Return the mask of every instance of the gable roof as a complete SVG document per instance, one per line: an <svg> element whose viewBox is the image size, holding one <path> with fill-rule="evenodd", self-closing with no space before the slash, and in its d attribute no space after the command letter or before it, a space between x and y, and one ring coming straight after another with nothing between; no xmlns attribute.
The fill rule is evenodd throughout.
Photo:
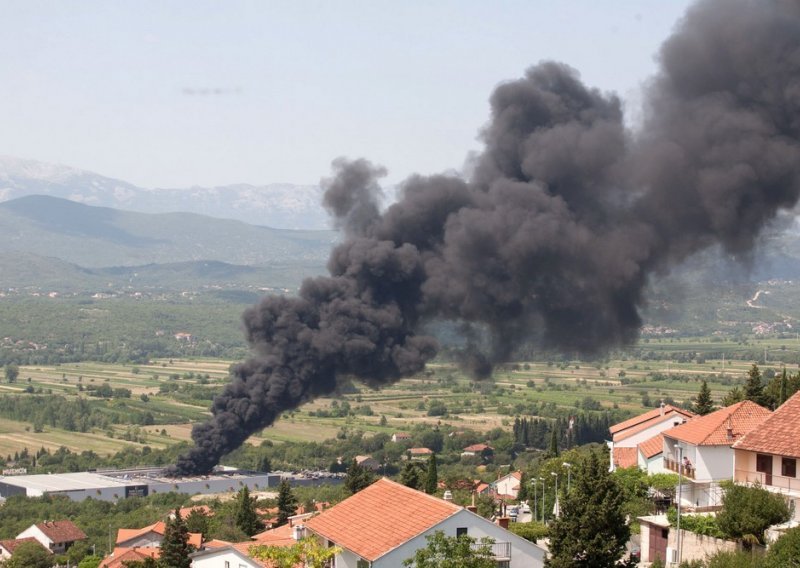
<svg viewBox="0 0 800 568"><path fill-rule="evenodd" d="M121 547L116 547L111 555L102 560L97 568L121 568L125 566L124 562L137 562L142 561L148 558L152 558L156 559L160 557L160 548L152 547L131 548Z"/></svg>
<svg viewBox="0 0 800 568"><path fill-rule="evenodd" d="M637 445L639 452L640 450L645 458L649 459L663 452L663 434L659 434Z"/></svg>
<svg viewBox="0 0 800 568"><path fill-rule="evenodd" d="M661 407L652 410L611 426L609 430L612 435L632 427L672 414L679 414L688 418L695 415L691 412L668 404L663 406L663 415Z"/></svg>
<svg viewBox="0 0 800 568"><path fill-rule="evenodd" d="M699 416L681 425L665 431L662 435L695 445L730 445L762 423L771 415L771 411L749 400L745 400L703 416ZM728 436L728 429L732 429L732 436Z"/></svg>
<svg viewBox="0 0 800 568"><path fill-rule="evenodd" d="M638 465L637 448L627 447L615 447L613 450L613 457L614 465L618 468L628 468Z"/></svg>
<svg viewBox="0 0 800 568"><path fill-rule="evenodd" d="M122 528L118 529L118 533L116 543L121 544L140 537L152 532L163 537L165 533L166 524L162 521L157 521L156 523L139 529L128 529ZM198 549L202 544L202 533L190 533L188 535L188 543Z"/></svg>
<svg viewBox="0 0 800 568"><path fill-rule="evenodd" d="M412 454L417 455L431 455L434 453L431 449L424 447L419 447L417 448L411 448L407 451Z"/></svg>
<svg viewBox="0 0 800 568"><path fill-rule="evenodd" d="M674 423L678 420L685 421L695 416L694 414L688 411L667 405L663 416L659 409L654 416L652 411L640 416L645 416L650 415L647 419L612 433L612 438L614 442L619 442L655 426L662 425L663 430L670 427L670 422L674 427Z"/></svg>
<svg viewBox="0 0 800 568"><path fill-rule="evenodd" d="M463 449L464 452L482 452L488 450L494 450L490 445L479 443L468 446Z"/></svg>
<svg viewBox="0 0 800 568"><path fill-rule="evenodd" d="M60 543L81 540L87 538L86 534L72 522L68 520L62 520L58 521L47 521L34 525L54 543Z"/></svg>
<svg viewBox="0 0 800 568"><path fill-rule="evenodd" d="M734 444L733 448L791 457L800 458L800 391L791 397L760 424L747 433Z"/></svg>
<svg viewBox="0 0 800 568"><path fill-rule="evenodd" d="M383 478L305 523L306 528L313 532L369 561L374 561L404 543L437 525L462 510L460 506L426 494L387 479Z"/></svg>
<svg viewBox="0 0 800 568"><path fill-rule="evenodd" d="M13 555L14 550L20 545L29 542L34 542L41 547L49 552L53 552L47 548L42 545L36 538L32 537L27 537L20 539L14 539L0 540L0 546Z"/></svg>
<svg viewBox="0 0 800 568"><path fill-rule="evenodd" d="M267 530L252 536L251 539L256 542L250 544L272 546L292 546L297 542L293 537L293 531L294 527L290 524L285 524L276 528Z"/></svg>

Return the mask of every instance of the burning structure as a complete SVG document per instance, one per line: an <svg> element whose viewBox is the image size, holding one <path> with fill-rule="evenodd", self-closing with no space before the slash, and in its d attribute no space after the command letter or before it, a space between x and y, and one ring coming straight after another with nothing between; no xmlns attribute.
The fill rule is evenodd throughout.
<svg viewBox="0 0 800 568"><path fill-rule="evenodd" d="M443 175L411 177L404 183L399 201L381 214L379 207L381 168L363 160L334 162L335 176L327 182L325 204L347 237L329 257L330 276L305 280L297 297L268 297L243 316L254 356L235 368L231 382L212 405L213 418L193 428L194 447L172 469L177 474L207 472L223 456L289 409L334 389L339 377L350 375L376 387L420 371L438 350L434 339L419 332L427 321L448 320L485 329L493 340L484 354L471 354L468 362L476 375L489 375L492 363L507 358L523 338L559 348L594 353L635 340L641 323L639 312L647 279L713 244L738 254L749 251L762 228L782 209L794 207L800 193L800 4L793 0L701 0L691 8L659 52L661 69L648 87L643 124L635 132L625 128L620 99L583 85L574 69L549 61L530 68L523 78L499 85L491 97L491 120L481 134L486 148L474 161L469 179Z"/></svg>

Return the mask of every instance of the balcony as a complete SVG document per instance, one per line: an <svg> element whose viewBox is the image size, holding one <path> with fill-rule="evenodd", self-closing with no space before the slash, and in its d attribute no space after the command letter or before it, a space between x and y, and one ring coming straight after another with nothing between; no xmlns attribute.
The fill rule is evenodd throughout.
<svg viewBox="0 0 800 568"><path fill-rule="evenodd" d="M671 471L678 473L687 478L694 480L695 478L695 469L692 467L688 467L668 458L664 458L664 466Z"/></svg>
<svg viewBox="0 0 800 568"><path fill-rule="evenodd" d="M800 480L799 478L741 469L735 469L735 482L744 485L758 485L770 491L796 496L800 495Z"/></svg>
<svg viewBox="0 0 800 568"><path fill-rule="evenodd" d="M487 545L491 550L493 558L498 561L507 560L511 559L511 542L495 542ZM479 549L484 546L481 542L476 542L471 545L475 549Z"/></svg>

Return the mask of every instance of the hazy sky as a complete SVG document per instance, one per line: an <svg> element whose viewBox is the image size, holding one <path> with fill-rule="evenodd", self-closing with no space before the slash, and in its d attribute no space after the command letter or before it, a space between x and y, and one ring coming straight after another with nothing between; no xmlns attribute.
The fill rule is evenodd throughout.
<svg viewBox="0 0 800 568"><path fill-rule="evenodd" d="M0 0L0 87L0 153L72 165L147 187L283 182L315 183L329 172L331 160L337 156L366 157L389 168L392 183L414 172L431 173L462 167L467 151L479 149L478 130L488 119L488 95L497 83L520 76L525 68L543 59L556 59L577 68L588 84L617 92L635 108L642 83L655 71L657 50L687 6L687 0L437 1L256 1L234 0L136 1Z"/></svg>

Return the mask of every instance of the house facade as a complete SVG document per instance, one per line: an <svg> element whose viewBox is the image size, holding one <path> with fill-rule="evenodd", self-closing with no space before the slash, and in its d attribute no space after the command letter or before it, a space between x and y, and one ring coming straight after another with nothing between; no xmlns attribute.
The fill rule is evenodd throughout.
<svg viewBox="0 0 800 568"><path fill-rule="evenodd" d="M787 500L792 511L794 520L800 521L800 477L798 477L798 462L800 462L800 392L794 395L778 408L760 425L745 435L733 445L735 466L734 479L737 483L752 485L757 484L768 490L783 495Z"/></svg>
<svg viewBox="0 0 800 568"><path fill-rule="evenodd" d="M681 425L663 432L663 471L678 473L682 476L683 485L678 489L682 506L698 510L711 509L721 506L722 492L719 482L734 479L734 455L733 444L762 423L771 415L771 411L749 400L745 400L703 416L697 417Z"/></svg>
<svg viewBox="0 0 800 568"><path fill-rule="evenodd" d="M638 462L637 447L642 443L652 439L666 430L679 425L695 416L692 412L670 405L666 405L662 403L660 407L609 427L611 438L607 443L610 450L610 470L612 471L618 467L623 468L636 466Z"/></svg>
<svg viewBox="0 0 800 568"><path fill-rule="evenodd" d="M514 471L498 479L490 484L492 493L499 497L504 497L512 500L516 500L520 489L520 484L522 477L522 471Z"/></svg>
<svg viewBox="0 0 800 568"><path fill-rule="evenodd" d="M34 538L44 547L50 551L57 554L63 553L67 550L76 542L87 538L86 534L72 522L68 520L62 520L58 521L46 521L33 525L15 537L19 540L27 538Z"/></svg>
<svg viewBox="0 0 800 568"><path fill-rule="evenodd" d="M440 530L449 537L465 534L477 539L485 537L493 539L492 551L499 568L539 568L544 565L545 551L540 547L483 518L469 510L446 501L409 488L384 478L346 500L306 522L305 527L308 534L317 538L326 545L341 547L341 552L335 557L334 568L398 568L419 549L428 545L426 537Z"/></svg>

